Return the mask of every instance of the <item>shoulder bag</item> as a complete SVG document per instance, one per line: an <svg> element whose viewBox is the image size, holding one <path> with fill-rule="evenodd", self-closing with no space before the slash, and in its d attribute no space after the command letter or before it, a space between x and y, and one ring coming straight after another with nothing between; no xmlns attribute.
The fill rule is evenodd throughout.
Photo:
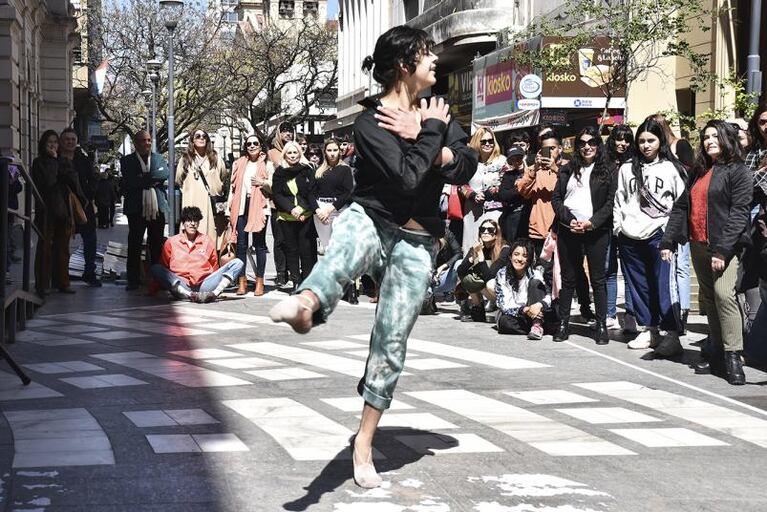
<svg viewBox="0 0 767 512"><path fill-rule="evenodd" d="M223 214L226 212L227 202L227 197L223 195L212 195L209 186L202 170L201 168L197 171L208 193L212 208L213 214Z"/></svg>

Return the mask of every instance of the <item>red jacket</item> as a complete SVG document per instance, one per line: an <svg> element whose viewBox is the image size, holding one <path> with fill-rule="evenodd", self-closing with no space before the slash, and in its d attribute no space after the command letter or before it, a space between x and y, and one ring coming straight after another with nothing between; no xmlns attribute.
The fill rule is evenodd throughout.
<svg viewBox="0 0 767 512"><path fill-rule="evenodd" d="M174 273L187 282L188 286L196 286L202 283L205 279L219 268L218 259L214 243L208 236L202 233L198 233L194 241L190 244L187 240L186 236L182 233L169 238L164 245L160 263Z"/></svg>

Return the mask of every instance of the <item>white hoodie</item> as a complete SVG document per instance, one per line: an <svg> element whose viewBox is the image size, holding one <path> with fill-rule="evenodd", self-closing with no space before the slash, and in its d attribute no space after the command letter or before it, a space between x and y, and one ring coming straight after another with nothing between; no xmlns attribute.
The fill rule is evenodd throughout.
<svg viewBox="0 0 767 512"><path fill-rule="evenodd" d="M618 184L614 202L613 218L615 235L622 234L632 239L641 240L648 239L660 229L665 229L672 208L674 203L684 190L685 184L678 170L669 160L657 160L642 165L642 179L648 192L658 203L662 205L669 214L654 218L643 211L635 177L632 172L632 162L627 162L619 168Z"/></svg>

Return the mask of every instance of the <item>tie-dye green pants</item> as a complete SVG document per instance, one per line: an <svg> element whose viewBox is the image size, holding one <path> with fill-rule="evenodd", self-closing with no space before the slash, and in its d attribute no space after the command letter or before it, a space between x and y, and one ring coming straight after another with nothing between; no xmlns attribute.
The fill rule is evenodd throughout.
<svg viewBox="0 0 767 512"><path fill-rule="evenodd" d="M405 361L407 340L418 316L430 282L432 271L432 254L435 249L435 240L432 236L404 230L382 222L374 222L359 204L354 203L334 221L332 237L327 251L298 289L315 292L322 306L314 321L323 323L335 308L343 294L345 286L364 274L372 276L379 285L379 298L370 339L369 354L364 375L357 389L368 404L380 410L389 408L394 390Z"/></svg>

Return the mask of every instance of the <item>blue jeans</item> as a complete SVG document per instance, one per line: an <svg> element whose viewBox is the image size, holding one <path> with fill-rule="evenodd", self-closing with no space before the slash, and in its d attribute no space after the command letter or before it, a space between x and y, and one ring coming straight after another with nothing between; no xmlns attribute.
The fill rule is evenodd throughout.
<svg viewBox="0 0 767 512"><path fill-rule="evenodd" d="M151 274L160 284L163 289L170 290L178 283L180 287L189 292L195 291L206 292L211 292L215 290L225 276L233 283L239 275L244 266L243 262L239 259L235 258L205 278L201 284L194 286L190 286L179 276L160 264L153 265L150 269Z"/></svg>
<svg viewBox="0 0 767 512"><path fill-rule="evenodd" d="M447 293L452 293L457 285L458 280L457 271L457 267L461 264L460 258L455 264L450 267L438 277L438 281L433 286L432 291L433 295L443 295Z"/></svg>
<svg viewBox="0 0 767 512"><path fill-rule="evenodd" d="M85 211L88 219L87 223L76 228L81 236L83 244L84 268L83 277L88 278L95 277L97 248L97 233L95 215L92 204L90 202L86 207Z"/></svg>
<svg viewBox="0 0 767 512"><path fill-rule="evenodd" d="M618 253L618 238L613 236L608 243L608 256L606 262L607 310L607 316L614 319L617 315L618 274L619 264L624 276L624 284L625 288L624 292L625 310L627 314L635 315L632 301L629 281L625 277L626 273L623 269L622 262L619 262Z"/></svg>
<svg viewBox="0 0 767 512"><path fill-rule="evenodd" d="M676 255L676 275L679 298L680 305L680 309L685 310L689 310L691 306L691 266L690 247L689 242L679 246Z"/></svg>

